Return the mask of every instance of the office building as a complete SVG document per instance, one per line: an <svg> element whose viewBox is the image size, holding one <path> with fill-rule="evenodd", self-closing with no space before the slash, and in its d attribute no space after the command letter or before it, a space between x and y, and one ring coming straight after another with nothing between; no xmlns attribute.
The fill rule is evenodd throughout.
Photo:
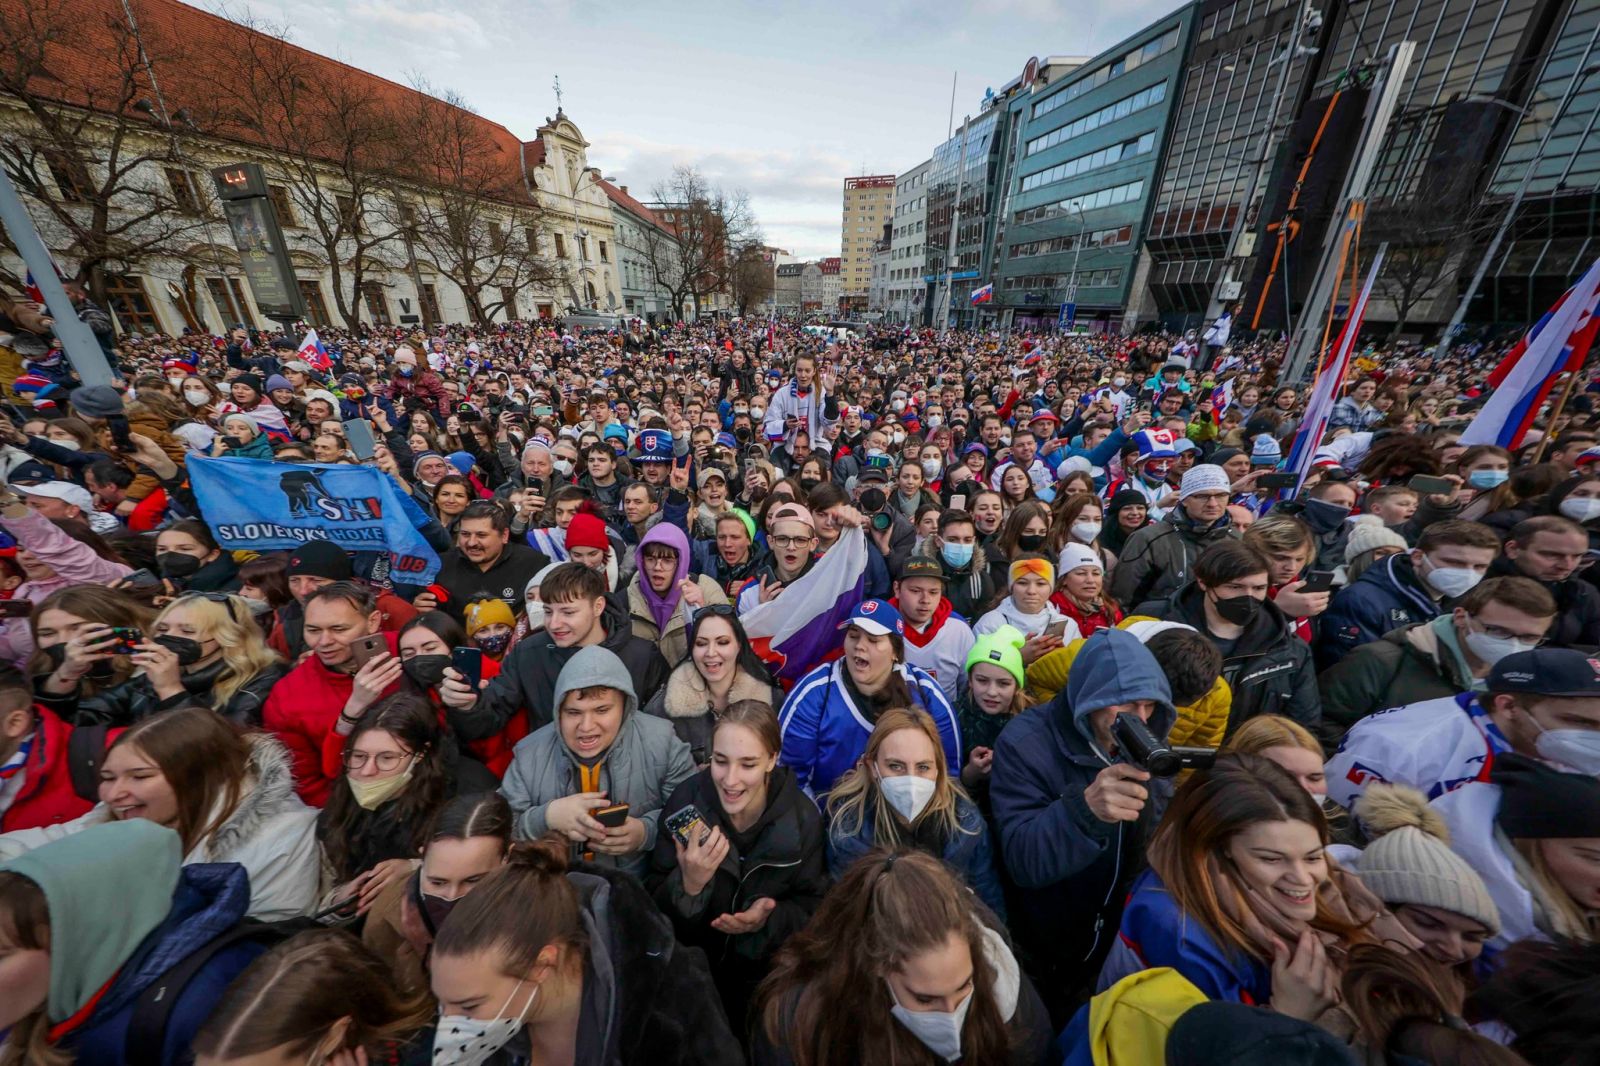
<svg viewBox="0 0 1600 1066"><path fill-rule="evenodd" d="M891 174L850 177L844 180L841 232L840 277L841 290L849 310L865 310L870 286L873 246L880 236L884 223L888 222L893 211L896 176Z"/></svg>

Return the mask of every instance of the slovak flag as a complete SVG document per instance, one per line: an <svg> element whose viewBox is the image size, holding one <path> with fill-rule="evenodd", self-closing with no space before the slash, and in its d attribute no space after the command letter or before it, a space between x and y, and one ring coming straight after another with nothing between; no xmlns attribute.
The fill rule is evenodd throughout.
<svg viewBox="0 0 1600 1066"><path fill-rule="evenodd" d="M331 368L331 359L325 347L319 338L316 331L313 329L308 332L297 351L297 356L303 360L315 370L326 372Z"/></svg>
<svg viewBox="0 0 1600 1066"><path fill-rule="evenodd" d="M1234 403L1234 378L1229 378L1216 386L1212 391L1212 400L1214 411L1219 415L1226 411Z"/></svg>
<svg viewBox="0 0 1600 1066"><path fill-rule="evenodd" d="M993 295L993 284L991 283L971 291L970 300L971 304L976 305L991 302Z"/></svg>
<svg viewBox="0 0 1600 1066"><path fill-rule="evenodd" d="M43 305L45 302L45 298L35 279L30 270L26 273L25 286L25 291L29 300L37 304Z"/></svg>
<svg viewBox="0 0 1600 1066"><path fill-rule="evenodd" d="M1561 373L1578 371L1586 360L1600 322L1600 260L1595 261L1583 278L1556 303L1505 356L1486 380L1495 390L1460 436L1463 445L1491 444L1510 449L1519 447Z"/></svg>

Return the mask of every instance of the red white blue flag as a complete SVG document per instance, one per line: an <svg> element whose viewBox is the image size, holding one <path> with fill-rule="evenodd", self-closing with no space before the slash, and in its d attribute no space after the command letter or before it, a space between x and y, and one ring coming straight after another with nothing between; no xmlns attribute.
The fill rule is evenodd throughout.
<svg viewBox="0 0 1600 1066"><path fill-rule="evenodd" d="M993 284L991 283L974 290L970 293L970 302L974 305L991 302L993 295Z"/></svg>
<svg viewBox="0 0 1600 1066"><path fill-rule="evenodd" d="M1511 449L1519 447L1561 373L1577 371L1583 366L1600 323L1595 311L1600 300L1600 260L1595 261L1581 280L1529 329L1522 339L1510 350L1487 379L1494 391L1459 438L1463 445L1492 444Z"/></svg>
<svg viewBox="0 0 1600 1066"><path fill-rule="evenodd" d="M777 598L743 611L739 617L758 655L765 660L785 688L815 667L838 656L844 638L839 626L861 602L867 558L865 533L859 528L846 529L835 543L804 576L785 586Z"/></svg>
<svg viewBox="0 0 1600 1066"><path fill-rule="evenodd" d="M331 359L325 347L319 338L316 331L313 329L308 332L297 351L297 356L313 368L321 372L327 372L331 367Z"/></svg>

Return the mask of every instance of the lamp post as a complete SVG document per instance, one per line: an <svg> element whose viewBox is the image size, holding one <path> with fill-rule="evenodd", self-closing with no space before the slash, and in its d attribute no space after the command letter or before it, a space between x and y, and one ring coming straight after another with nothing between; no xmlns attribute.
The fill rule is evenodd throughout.
<svg viewBox="0 0 1600 1066"><path fill-rule="evenodd" d="M1553 117L1548 123L1534 153L1529 159L1506 212L1479 262L1474 274L1447 327L1436 350L1436 359L1447 354L1456 333L1460 330L1470 305L1483 281L1521 206L1535 170L1554 131L1564 116L1579 87L1589 76L1600 71L1600 64L1590 64L1575 74ZM1500 101L1504 106L1525 116L1529 114L1529 109L1517 107L1505 101Z"/></svg>

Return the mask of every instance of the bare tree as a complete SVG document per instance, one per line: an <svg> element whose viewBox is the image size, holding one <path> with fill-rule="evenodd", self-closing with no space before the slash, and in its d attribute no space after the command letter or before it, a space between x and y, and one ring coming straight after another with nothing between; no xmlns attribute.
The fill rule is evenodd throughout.
<svg viewBox="0 0 1600 1066"><path fill-rule="evenodd" d="M752 307L766 301L775 291L774 265L764 247L759 244L747 244L734 254L729 286L733 301L741 317L747 315Z"/></svg>
<svg viewBox="0 0 1600 1066"><path fill-rule="evenodd" d="M1390 242L1382 270L1373 291L1394 306L1395 322L1391 336L1400 336L1417 308L1439 297L1454 281L1462 260L1496 224L1495 212L1476 207L1462 217L1440 210L1438 206L1419 198L1379 205L1372 213L1374 229Z"/></svg>
<svg viewBox="0 0 1600 1066"><path fill-rule="evenodd" d="M652 194L657 202L647 205L671 227L671 238L647 233L640 239L644 247L635 249L647 263L657 285L673 295L675 308L692 299L697 316L707 296L730 288L737 250L760 240L747 195L741 189L729 192L711 184L695 167L678 166L670 178L654 187Z"/></svg>
<svg viewBox="0 0 1600 1066"><path fill-rule="evenodd" d="M291 218L282 220L290 246L311 247L330 269L336 311L349 329L357 328L369 275L392 266L384 254L399 237L391 228L378 225L391 179L408 145L390 95L373 91L371 80L350 68L326 62L289 42L286 29L245 18L237 19L253 32L236 35L231 49L213 55L209 71L219 132L235 129L241 138L271 151L270 173L282 181Z"/></svg>
<svg viewBox="0 0 1600 1066"><path fill-rule="evenodd" d="M0 93L19 107L25 117L0 142L0 165L31 207L46 244L77 261L76 278L105 306L107 275L133 269L139 262L156 257L180 258L202 231L210 202L188 177L177 190L151 166L183 167L160 98L151 85L152 73L193 60L188 43L168 39L155 26L141 25L140 34L123 18L108 18L104 27L83 27L84 7L69 0L32 0L0 7ZM22 280L0 268L0 283L19 290ZM58 56L70 44L74 62L63 65ZM129 11L137 21L140 3L130 0Z"/></svg>
<svg viewBox="0 0 1600 1066"><path fill-rule="evenodd" d="M408 124L412 155L426 165L426 172L406 174L412 181L424 183L410 195L399 189L391 199L403 215L397 223L415 237L418 246L462 291L473 323L485 326L498 310L518 311L505 305L523 289L572 289L571 279L540 250L546 241L544 211L522 180L519 160L490 133L490 127L454 92L437 93L419 79Z"/></svg>

